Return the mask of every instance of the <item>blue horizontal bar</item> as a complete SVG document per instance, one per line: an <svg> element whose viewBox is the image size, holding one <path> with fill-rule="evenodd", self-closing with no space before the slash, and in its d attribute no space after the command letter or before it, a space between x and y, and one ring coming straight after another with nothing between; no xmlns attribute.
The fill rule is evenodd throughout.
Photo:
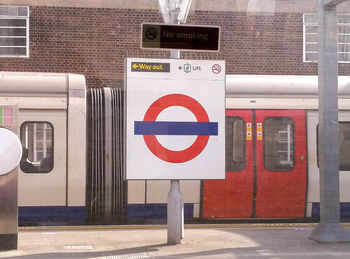
<svg viewBox="0 0 350 259"><path fill-rule="evenodd" d="M59 224L60 225L65 224L63 225L78 224L85 224L85 217L86 219L85 210L86 210L85 206L68 207L64 206L31 206L27 207L18 207L18 220L20 225L33 224L41 223L39 225L45 224L48 225L55 225Z"/></svg>
<svg viewBox="0 0 350 259"><path fill-rule="evenodd" d="M135 121L134 126L134 134L137 135L218 135L218 122L163 122L151 121L153 122L147 121Z"/></svg>
<svg viewBox="0 0 350 259"><path fill-rule="evenodd" d="M128 204L127 209L128 219L131 220L135 220L156 219L166 219L167 217L167 204L162 203L160 204ZM194 207L193 203L184 203L184 218L187 219L193 219L193 213Z"/></svg>

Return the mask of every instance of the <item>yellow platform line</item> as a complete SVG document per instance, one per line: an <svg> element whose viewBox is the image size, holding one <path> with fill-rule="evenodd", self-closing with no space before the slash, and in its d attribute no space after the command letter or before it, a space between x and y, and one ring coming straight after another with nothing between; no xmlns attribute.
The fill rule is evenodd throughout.
<svg viewBox="0 0 350 259"><path fill-rule="evenodd" d="M168 225L100 225L96 226L55 226L25 227L18 227L19 232L32 231L67 231L90 230L131 230L162 229L166 229ZM252 229L272 229L295 228L311 228L316 227L317 223L259 223L255 224L185 224L185 229L194 229L217 228L223 228ZM350 227L350 223L340 223L345 227Z"/></svg>

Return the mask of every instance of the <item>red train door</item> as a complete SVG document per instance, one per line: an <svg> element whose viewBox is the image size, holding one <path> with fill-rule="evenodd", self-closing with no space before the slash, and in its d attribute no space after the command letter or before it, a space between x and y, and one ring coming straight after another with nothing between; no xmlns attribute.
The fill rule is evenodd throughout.
<svg viewBox="0 0 350 259"><path fill-rule="evenodd" d="M202 214L203 218L247 218L251 217L262 218L292 218L303 217L305 213L306 187L307 180L305 111L299 110L227 110L226 115L226 179L219 181L203 181L203 193Z"/></svg>
<svg viewBox="0 0 350 259"><path fill-rule="evenodd" d="M253 160L252 129L252 110L226 110L226 180L217 180L203 181L202 217L207 218L247 218L252 216L253 210L252 204L253 198L253 163L250 162Z"/></svg>
<svg viewBox="0 0 350 259"><path fill-rule="evenodd" d="M256 194L256 207L255 216L258 218L291 218L304 217L305 211L307 173L306 150L306 136L305 111L299 110L284 110L280 111L270 110L256 110L257 137L256 144L257 185Z"/></svg>

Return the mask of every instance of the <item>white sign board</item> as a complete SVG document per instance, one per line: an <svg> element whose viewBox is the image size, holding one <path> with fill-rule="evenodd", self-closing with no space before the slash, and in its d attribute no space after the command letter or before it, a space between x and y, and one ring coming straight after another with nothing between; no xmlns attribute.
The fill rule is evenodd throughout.
<svg viewBox="0 0 350 259"><path fill-rule="evenodd" d="M166 59L126 59L126 179L225 179L225 65L224 61Z"/></svg>

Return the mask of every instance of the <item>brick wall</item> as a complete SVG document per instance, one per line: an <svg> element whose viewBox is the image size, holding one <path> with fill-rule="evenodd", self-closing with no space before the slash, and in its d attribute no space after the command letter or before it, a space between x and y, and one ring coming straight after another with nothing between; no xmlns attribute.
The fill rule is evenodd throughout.
<svg viewBox="0 0 350 259"><path fill-rule="evenodd" d="M123 77L124 57L169 58L169 51L152 51L140 49L140 23L145 22L161 22L161 17L158 11L146 10L87 8L53 7L30 7L30 58L1 58L0 69L4 71L27 71L80 73L86 75L88 87L122 86ZM302 63L302 14L277 14L273 16L248 16L244 13L196 11L189 16L187 23L209 25L220 25L222 30L221 35L221 49L219 53L197 52L182 52L182 58L205 59L226 59L227 74L317 74L317 63ZM348 64L340 64L339 69L340 74L346 74L349 68Z"/></svg>

